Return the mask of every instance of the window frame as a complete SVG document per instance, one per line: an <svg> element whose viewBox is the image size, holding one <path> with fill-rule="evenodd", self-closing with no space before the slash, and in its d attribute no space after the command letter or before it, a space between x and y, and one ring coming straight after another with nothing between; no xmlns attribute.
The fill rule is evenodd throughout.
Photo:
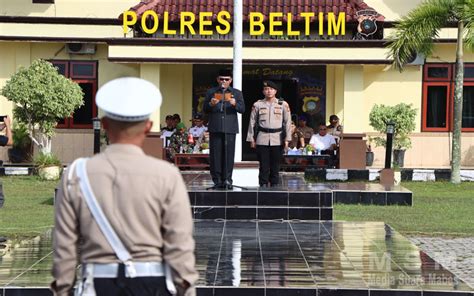
<svg viewBox="0 0 474 296"><path fill-rule="evenodd" d="M94 79L77 79L73 80L73 81L79 84L80 83L91 83L92 85L92 118L97 117L96 92L97 94L97 81ZM88 129L93 127L92 121L90 124L88 124L74 123L74 117L72 116L66 119L69 120L69 128L78 129Z"/></svg>
<svg viewBox="0 0 474 296"><path fill-rule="evenodd" d="M97 62L93 61L70 61L70 70L69 77L74 80L79 79L97 79ZM74 75L74 66L81 65L89 65L92 64L93 68L93 72L92 76L84 75Z"/></svg>
<svg viewBox="0 0 474 296"><path fill-rule="evenodd" d="M96 95L98 87L98 60L48 60L54 65L60 64L65 65L65 72L66 72L64 76L68 78L77 83L93 83L93 88L92 117L97 117L98 109L96 103ZM72 113L71 116L64 119L64 123L58 123L56 126L57 129L89 129L93 126L92 122L89 124L84 124L74 123L74 118ZM93 64L93 75L72 75L74 66L79 64Z"/></svg>
<svg viewBox="0 0 474 296"><path fill-rule="evenodd" d="M421 132L452 132L454 124L454 101L455 79L455 69L456 65L454 63L450 64L444 63L430 63L424 65L423 70L422 93L422 115ZM427 122L427 91L429 86L443 86L448 85L447 110L447 115L448 119L446 128L435 128L426 126ZM443 66L448 67L448 78L432 78L428 77L428 69L441 67ZM474 86L474 78L464 78L464 85ZM466 128L462 127L461 132L474 132L474 128ZM464 68L474 68L474 63L464 63Z"/></svg>
<svg viewBox="0 0 474 296"><path fill-rule="evenodd" d="M429 82L436 81L441 81L445 82L446 81L450 81L454 80L453 77L453 66L452 64L440 63L432 63L430 64L426 64L424 68L423 79L425 81L431 81ZM442 68L440 67L444 67L448 68L448 77L446 78L438 78L428 77L428 73L430 68Z"/></svg>
<svg viewBox="0 0 474 296"><path fill-rule="evenodd" d="M469 82L474 82L474 77L470 78L466 78L465 76L464 81L464 83ZM464 68L474 68L474 64L470 63L472 64L466 64L465 63ZM453 80L454 82L454 79Z"/></svg>
<svg viewBox="0 0 474 296"><path fill-rule="evenodd" d="M464 81L463 87L468 86L474 87L474 79L470 79L469 81ZM474 132L474 127L462 127L461 131L464 132ZM453 97L452 95L453 100L451 101L453 101L452 106L453 104L453 111L454 109L454 86L453 89ZM453 115L452 117L452 123L453 121ZM454 85L454 82L453 83Z"/></svg>
<svg viewBox="0 0 474 296"><path fill-rule="evenodd" d="M451 120L452 116L450 116L451 102L450 97L452 93L451 88L451 83L446 81L444 82L427 82L423 83L423 87L422 110L422 131L431 132L447 132L450 130ZM447 88L446 92L447 96L446 103L446 127L427 127L427 115L428 109L427 111L428 99L428 88L431 86L446 86Z"/></svg>

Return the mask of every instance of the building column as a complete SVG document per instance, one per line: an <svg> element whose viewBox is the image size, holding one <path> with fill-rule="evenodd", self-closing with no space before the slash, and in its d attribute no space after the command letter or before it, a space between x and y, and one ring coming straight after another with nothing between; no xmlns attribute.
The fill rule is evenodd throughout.
<svg viewBox="0 0 474 296"><path fill-rule="evenodd" d="M332 114L336 115L340 118L341 124L345 125L344 118L344 78L344 65L335 65L334 68L334 77L333 75L334 83L334 109Z"/></svg>
<svg viewBox="0 0 474 296"><path fill-rule="evenodd" d="M140 64L140 78L144 79L153 83L157 87L159 88L163 97L163 92L160 88L161 64ZM150 120L154 122L151 132L156 132L160 131L160 114L161 106L151 115ZM164 96L163 99L164 101Z"/></svg>
<svg viewBox="0 0 474 296"><path fill-rule="evenodd" d="M360 133L364 132L364 124L365 120L361 120L361 116L368 116L365 111L364 92L363 66L359 65L346 65L344 68L344 73L343 114L343 118L344 132L349 133Z"/></svg>

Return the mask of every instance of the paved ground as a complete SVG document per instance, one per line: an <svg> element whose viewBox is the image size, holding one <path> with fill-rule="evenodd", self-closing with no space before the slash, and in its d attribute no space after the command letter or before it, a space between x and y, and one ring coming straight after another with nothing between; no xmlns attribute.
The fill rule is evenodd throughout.
<svg viewBox="0 0 474 296"><path fill-rule="evenodd" d="M474 237L462 238L450 238L452 239L436 237L409 237L410 240L428 254L436 261L465 281L469 285L474 288Z"/></svg>

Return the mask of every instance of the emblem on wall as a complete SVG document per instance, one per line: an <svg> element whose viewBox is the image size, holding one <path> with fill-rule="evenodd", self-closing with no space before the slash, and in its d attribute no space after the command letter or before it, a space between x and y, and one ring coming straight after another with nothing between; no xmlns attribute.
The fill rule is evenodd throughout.
<svg viewBox="0 0 474 296"><path fill-rule="evenodd" d="M318 97L304 97L303 100L303 106L302 108L303 112L313 115L319 113L321 110L321 99Z"/></svg>
<svg viewBox="0 0 474 296"><path fill-rule="evenodd" d="M355 34L354 39L364 40L368 39L372 39L373 35L377 33L378 30L377 19L379 16L378 12L372 9L361 10L356 12L357 19L359 24L358 24L356 36Z"/></svg>

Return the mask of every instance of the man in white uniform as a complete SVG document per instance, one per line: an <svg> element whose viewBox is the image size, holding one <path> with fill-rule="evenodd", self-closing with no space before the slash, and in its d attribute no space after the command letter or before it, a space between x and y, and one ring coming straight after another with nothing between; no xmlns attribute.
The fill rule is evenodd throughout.
<svg viewBox="0 0 474 296"><path fill-rule="evenodd" d="M318 133L313 135L310 140L309 144L313 146L316 150L324 151L329 150L335 150L336 148L336 142L334 136L327 134L327 129L326 125L320 123Z"/></svg>
<svg viewBox="0 0 474 296"><path fill-rule="evenodd" d="M199 138L202 134L208 130L206 126L204 126L202 116L200 115L195 115L193 118L193 128L192 126L189 130L189 133L195 138Z"/></svg>

